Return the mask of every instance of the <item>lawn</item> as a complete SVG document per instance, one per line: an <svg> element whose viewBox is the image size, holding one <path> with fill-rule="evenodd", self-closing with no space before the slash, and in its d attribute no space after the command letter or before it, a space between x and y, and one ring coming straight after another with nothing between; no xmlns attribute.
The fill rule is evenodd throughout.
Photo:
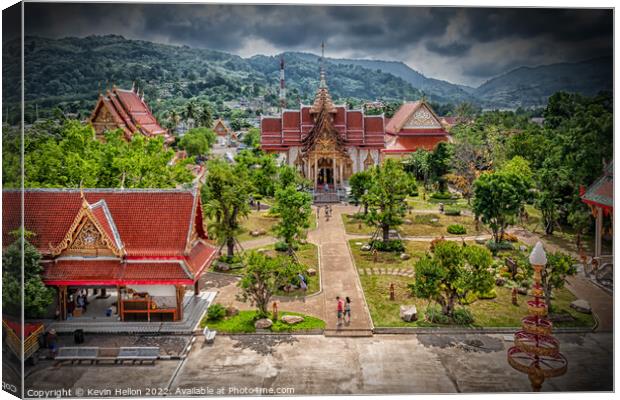
<svg viewBox="0 0 620 400"><path fill-rule="evenodd" d="M278 217L270 215L268 210L263 211L252 211L246 218L242 220L242 228L243 232L239 235L238 240L241 242L255 239L262 236L253 237L249 232L263 230L266 232L266 236L271 236L272 232L271 231L274 225L278 222Z"/></svg>
<svg viewBox="0 0 620 400"><path fill-rule="evenodd" d="M485 227L480 223L481 230L476 230L474 218L470 216L449 216L437 213L417 213L405 214L404 223L396 228L402 236L413 236L428 237L449 236L453 237L477 235L487 233ZM370 227L361 220L352 215L346 214L342 214L343 222L347 233L352 234L361 234L372 235L376 230L376 228ZM447 232L447 227L453 224L459 224L464 226L467 231L465 235L454 235Z"/></svg>
<svg viewBox="0 0 620 400"><path fill-rule="evenodd" d="M277 296L295 296L304 295L304 296L316 293L320 290L320 269L318 263L318 249L316 245L309 243L307 243L300 246L296 253L299 261L308 268L313 268L317 271L315 276L307 276L308 284L308 289L304 292L300 290L288 293L281 291L277 292ZM285 253L277 252L274 248L274 244L262 247L262 249L266 249L265 254L271 256L282 255ZM227 271L225 273L240 275L244 274L244 268L240 268Z"/></svg>
<svg viewBox="0 0 620 400"><path fill-rule="evenodd" d="M269 210L258 211L254 210L246 217L241 219L241 225L242 233L238 236L238 240L242 242L251 240L266 236L273 236L273 227L279 220L278 216L269 214ZM316 216L314 212L310 214L309 221L309 230L316 229ZM265 230L265 235L253 236L249 232L255 231Z"/></svg>
<svg viewBox="0 0 620 400"><path fill-rule="evenodd" d="M210 330L215 330L224 333L252 333L256 331L254 325L256 314L254 309L249 311L241 311L235 316L230 317L217 321L208 321L206 316L202 319L200 324L201 328L208 326ZM320 329L325 329L325 322L317 318L297 313L284 311L279 313L279 317L286 315L295 315L304 317L304 321L293 325L284 324L281 320L276 320L270 329L273 332L291 332Z"/></svg>
<svg viewBox="0 0 620 400"><path fill-rule="evenodd" d="M400 253L388 252L377 252L377 263L374 262L372 252L360 250L362 246L366 241L358 239L349 240L350 247L354 258L355 265L359 268L369 268L378 267L390 269L391 268L409 268L413 269L414 263L423 256L430 246L430 242L413 241L407 240L403 241L405 248L405 252L412 257L408 260L400 260Z"/></svg>
<svg viewBox="0 0 620 400"><path fill-rule="evenodd" d="M373 322L376 327L415 327L448 326L429 323L424 320L424 312L429 300L414 298L408 286L415 279L405 277L388 275L372 276L361 275L360 278ZM496 287L497 298L493 299L478 300L466 307L472 312L475 321L473 327L519 327L521 318L527 315L526 301L532 297L519 295L518 306L513 306L511 302L511 290L504 287ZM564 288L555 291L555 298L552 302L555 310L562 314L569 313L575 320L571 322L554 323L554 326L567 327L588 327L593 326L594 322L592 315L580 313L569 307L570 303L576 299L574 295ZM405 322L400 319L399 314L400 305L416 305L418 313L418 321L412 322ZM391 282L395 286L395 301L389 300L389 288Z"/></svg>
<svg viewBox="0 0 620 400"><path fill-rule="evenodd" d="M414 278L391 275L359 275L374 325L378 327L418 327L441 326L424 321L424 312L429 300L414 298L408 285L414 282ZM491 299L480 299L465 307L471 311L475 319L474 326L481 327L519 327L521 318L527 315L526 301L532 298L528 296L519 296L519 306L513 306L511 302L511 290L505 287L496 287L497 298ZM403 261L398 258L397 254L379 253L379 263L372 263L372 254L360 250L360 246L355 244L356 240L352 240L350 243L356 265L360 268L380 267L388 269L393 268L414 268L415 260L422 256L430 244L426 242L405 241L408 253L412 255L412 260ZM555 297L552 303L557 313L563 314L568 313L576 320L569 322L557 323L556 326L591 326L595 323L591 315L580 313L570 308L569 304L577 298L567 289L563 288L553 292ZM399 305L416 305L419 317L418 321L409 323L402 321L399 316ZM390 283L394 284L396 301L389 301L389 291Z"/></svg>

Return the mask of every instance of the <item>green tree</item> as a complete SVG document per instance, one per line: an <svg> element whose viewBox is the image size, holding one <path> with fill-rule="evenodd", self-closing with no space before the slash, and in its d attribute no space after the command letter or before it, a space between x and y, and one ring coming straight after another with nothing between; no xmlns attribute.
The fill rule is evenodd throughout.
<svg viewBox="0 0 620 400"><path fill-rule="evenodd" d="M418 149L407 158L404 162L405 169L409 172L412 173L416 180L422 181L425 189L428 189L431 185L433 173L432 158L432 152L422 149Z"/></svg>
<svg viewBox="0 0 620 400"><path fill-rule="evenodd" d="M261 141L260 129L256 128L250 128L244 135L242 141L242 143L246 145L248 148L252 149L256 149L260 147L260 139Z"/></svg>
<svg viewBox="0 0 620 400"><path fill-rule="evenodd" d="M194 127L197 118L198 112L196 105L193 101L188 101L185 106L184 115L185 120L188 125L189 126Z"/></svg>
<svg viewBox="0 0 620 400"><path fill-rule="evenodd" d="M312 198L310 194L304 191L299 191L297 187L291 184L283 188L278 189L275 194L275 203L273 210L279 217L279 222L275 224L274 231L278 238L282 239L287 247L287 252L292 258L294 255L294 250L300 238L305 234L306 230L309 226L309 219L311 211Z"/></svg>
<svg viewBox="0 0 620 400"><path fill-rule="evenodd" d="M431 153L428 161L430 172L432 179L438 183L438 191L444 193L447 189L447 187L445 175L449 172L452 159L452 144L445 142L439 142Z"/></svg>
<svg viewBox="0 0 620 400"><path fill-rule="evenodd" d="M183 136L179 142L179 147L185 150L189 156L206 156L216 141L217 139L215 132L209 128L201 127L191 129Z"/></svg>
<svg viewBox="0 0 620 400"><path fill-rule="evenodd" d="M259 150L242 150L236 154L235 161L248 172L249 178L255 190L263 196L273 196L277 185L277 178L278 168L274 154L265 153Z"/></svg>
<svg viewBox="0 0 620 400"><path fill-rule="evenodd" d="M200 127L210 129L214 128L213 127L212 106L208 103L206 103L202 105L198 118L198 121L200 125Z"/></svg>
<svg viewBox="0 0 620 400"><path fill-rule="evenodd" d="M205 213L212 222L210 226L219 242L227 247L227 256L233 256L236 238L241 232L240 219L248 215L250 211L249 206L249 199L251 191L251 185L248 179L245 169L238 166L234 166L220 159L209 161L205 183L202 187L201 196Z"/></svg>
<svg viewBox="0 0 620 400"><path fill-rule="evenodd" d="M528 194L529 188L523 177L510 171L496 171L496 172L483 174L474 182L474 189L473 210L476 216L480 217L484 223L488 224L492 230L494 241L499 244L508 225L511 224L521 211Z"/></svg>
<svg viewBox="0 0 620 400"><path fill-rule="evenodd" d="M363 199L368 205L368 213L366 217L367 223L372 226L377 226L381 229L383 241L385 243L389 242L389 232L391 228L402 224L402 219L407 210L406 199L410 191L411 186L409 175L402 168L401 164L392 159L387 159L382 165L374 167L371 171L371 185Z"/></svg>
<svg viewBox="0 0 620 400"><path fill-rule="evenodd" d="M553 290L563 288L567 277L575 275L577 271L575 266L576 262L570 255L561 252L547 253L547 263L543 269L541 275L541 283L545 296L545 301L550 312L552 309L552 294Z"/></svg>
<svg viewBox="0 0 620 400"><path fill-rule="evenodd" d="M41 276L43 269L40 264L41 256L37 249L19 234L19 238L6 248L3 254L2 266L3 272L2 289L3 312L16 317L21 316L21 308L22 292L21 283L22 273L21 246L22 240L24 245L24 259L23 268L24 288L23 292L24 312L26 318L39 318L44 316L48 308L54 302L54 291L43 283Z"/></svg>
<svg viewBox="0 0 620 400"><path fill-rule="evenodd" d="M443 314L452 316L456 302L465 299L470 293L484 293L493 288L494 282L493 275L490 271L492 260L491 253L485 248L478 246L470 246L464 247L455 242L442 240L435 244L432 255L426 255L415 264L416 279L414 284L410 286L415 297L426 298L436 302L442 307Z"/></svg>
<svg viewBox="0 0 620 400"><path fill-rule="evenodd" d="M258 311L258 316L262 318L267 316L271 298L278 289L291 282L299 273L303 272L303 267L292 261L289 257L279 256L272 258L258 252L252 251L247 254L245 261L246 267L242 277L239 281L237 285L240 289L239 300L245 302L249 301L252 305L257 307Z"/></svg>
<svg viewBox="0 0 620 400"><path fill-rule="evenodd" d="M364 209L364 216L368 215L368 204L367 200L365 196L372 184L372 174L368 171L361 171L350 175L349 182L351 190L350 195L355 204L362 204Z"/></svg>

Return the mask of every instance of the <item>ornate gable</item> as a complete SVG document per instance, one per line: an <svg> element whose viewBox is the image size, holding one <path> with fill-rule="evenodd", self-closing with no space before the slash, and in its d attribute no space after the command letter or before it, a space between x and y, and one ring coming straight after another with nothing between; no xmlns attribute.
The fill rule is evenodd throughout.
<svg viewBox="0 0 620 400"><path fill-rule="evenodd" d="M405 129L439 129L443 127L441 123L437 117L431 109L423 102L409 117L404 124L402 128Z"/></svg>
<svg viewBox="0 0 620 400"><path fill-rule="evenodd" d="M86 200L83 200L82 206L75 218L73 223L63 239L58 245L54 246L50 243L51 254L55 256L62 254L67 255L95 256L102 255L116 256L120 257L124 255L124 246L110 233L112 229L106 229L93 212L93 207L90 206Z"/></svg>

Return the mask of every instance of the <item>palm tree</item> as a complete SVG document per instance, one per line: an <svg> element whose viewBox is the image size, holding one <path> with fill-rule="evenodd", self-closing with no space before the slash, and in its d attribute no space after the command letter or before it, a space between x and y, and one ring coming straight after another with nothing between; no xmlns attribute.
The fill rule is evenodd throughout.
<svg viewBox="0 0 620 400"><path fill-rule="evenodd" d="M167 120L168 120L170 126L173 133L175 133L181 118L180 117L176 110L175 111L174 109L169 112Z"/></svg>
<svg viewBox="0 0 620 400"><path fill-rule="evenodd" d="M196 107L193 101L189 101L186 105L186 108L184 114L185 119L188 125L189 128L190 124L190 119L191 121L192 128L195 122L196 118Z"/></svg>

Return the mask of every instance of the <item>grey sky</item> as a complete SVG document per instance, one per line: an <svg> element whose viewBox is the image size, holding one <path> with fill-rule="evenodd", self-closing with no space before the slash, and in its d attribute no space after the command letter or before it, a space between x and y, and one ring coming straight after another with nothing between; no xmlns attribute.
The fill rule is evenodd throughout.
<svg viewBox="0 0 620 400"><path fill-rule="evenodd" d="M272 6L155 4L61 4L26 3L26 34L51 37L84 36L95 34L118 34L129 38L215 49L246 56L294 51L319 52L321 40L326 42L326 56L395 60L402 61L427 76L475 86L496 75L522 65L532 66L566 61L571 62L613 54L613 15L611 10L557 9L366 7L340 6Z"/></svg>

